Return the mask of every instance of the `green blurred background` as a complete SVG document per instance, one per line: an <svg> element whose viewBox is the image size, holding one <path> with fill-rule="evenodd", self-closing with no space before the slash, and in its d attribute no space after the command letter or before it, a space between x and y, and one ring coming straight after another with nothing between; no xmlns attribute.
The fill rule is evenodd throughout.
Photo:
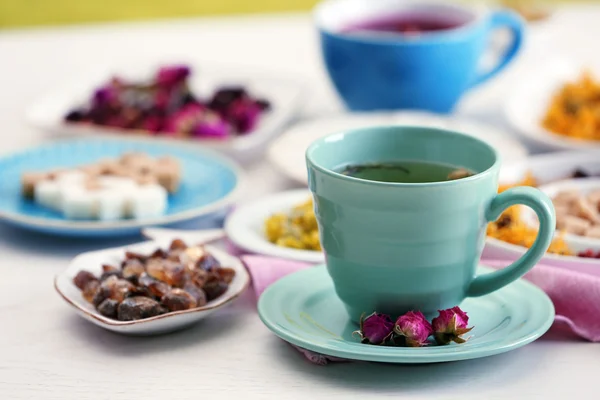
<svg viewBox="0 0 600 400"><path fill-rule="evenodd" d="M201 15L253 13L264 12L280 12L309 10L319 0L0 0L0 28L79 23L89 22L150 19L176 17L189 17Z"/></svg>
<svg viewBox="0 0 600 400"><path fill-rule="evenodd" d="M57 25L92 22L158 19L162 18L187 17L206 15L239 14L273 12L305 11L311 9L319 0L0 0L0 28L13 28L46 25ZM555 3L560 0L470 0L486 2L516 4L523 5ZM567 3L573 0L562 0Z"/></svg>

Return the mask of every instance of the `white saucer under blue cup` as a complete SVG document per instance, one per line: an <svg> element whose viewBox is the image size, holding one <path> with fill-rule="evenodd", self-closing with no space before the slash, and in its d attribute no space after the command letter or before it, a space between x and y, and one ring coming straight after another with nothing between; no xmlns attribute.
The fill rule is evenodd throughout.
<svg viewBox="0 0 600 400"><path fill-rule="evenodd" d="M45 145L0 158L0 220L9 224L36 231L57 235L83 237L116 236L138 234L143 227L168 225L215 214L231 205L240 186L241 174L240 169L233 163L221 156L212 152L179 144L129 139L89 139L63 141ZM180 187L176 193L170 195L166 213L160 217L145 219L126 219L115 221L75 221L64 218L60 213L40 206L31 201L24 199L21 193L21 176L23 172L52 170L61 167L73 167L97 161L104 158L115 157L131 151L143 152L154 157L169 155L175 158L181 163L182 175Z"/></svg>
<svg viewBox="0 0 600 400"><path fill-rule="evenodd" d="M460 306L469 315L469 326L474 326L467 343L417 348L379 346L363 344L352 332L358 329L358 325L351 321L342 303L336 295L333 284L324 265L297 272L283 278L268 287L259 299L258 310L260 317L267 327L282 339L295 345L321 354L354 360L394 363L429 363L465 360L495 355L519 348L541 337L552 325L555 313L552 302L544 292L529 282L520 279L491 294L477 298L467 298ZM492 272L489 268L479 266L479 274Z"/></svg>

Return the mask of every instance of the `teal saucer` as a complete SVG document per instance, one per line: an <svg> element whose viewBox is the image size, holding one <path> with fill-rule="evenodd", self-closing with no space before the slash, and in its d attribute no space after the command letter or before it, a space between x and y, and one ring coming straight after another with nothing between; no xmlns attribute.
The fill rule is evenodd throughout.
<svg viewBox="0 0 600 400"><path fill-rule="evenodd" d="M547 295L537 287L523 280L519 280L494 293L482 297L466 299L460 306L469 314L470 324L475 327L470 333L471 337L466 343L420 348L387 347L362 344L351 334L359 327L349 320L342 303L337 297L331 280L324 266L318 266L286 276L269 287L261 296L258 303L258 312L264 324L278 336L294 345L326 355L355 360L396 363L427 363L455 361L485 357L509 351L525 345L537 339L549 329L554 319L554 307ZM490 268L480 267L478 273L490 272Z"/></svg>

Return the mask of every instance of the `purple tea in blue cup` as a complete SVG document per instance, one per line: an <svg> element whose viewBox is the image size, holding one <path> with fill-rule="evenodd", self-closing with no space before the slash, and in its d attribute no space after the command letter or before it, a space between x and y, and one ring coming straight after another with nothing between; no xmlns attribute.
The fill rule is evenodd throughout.
<svg viewBox="0 0 600 400"><path fill-rule="evenodd" d="M437 2L402 0L327 0L315 7L315 17L320 36L324 63L335 88L350 110L360 111L407 109L418 109L444 113L451 111L465 92L471 88L493 77L511 62L521 47L524 25L522 19L512 11L490 11L480 7L469 7L449 2ZM495 66L486 70L481 69L481 60L488 47L493 31L506 27L511 33L511 41Z"/></svg>

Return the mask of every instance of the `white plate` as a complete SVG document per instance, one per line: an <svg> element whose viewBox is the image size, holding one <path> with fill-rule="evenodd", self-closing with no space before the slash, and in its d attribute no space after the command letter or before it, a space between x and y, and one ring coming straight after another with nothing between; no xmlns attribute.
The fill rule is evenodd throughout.
<svg viewBox="0 0 600 400"><path fill-rule="evenodd" d="M527 149L506 133L497 130L489 126L458 118L418 112L398 112L396 113L388 113L352 114L326 118L322 118L296 124L273 142L268 151L268 157L271 163L286 176L302 183L307 183L306 168L304 154L306 149L314 140L327 135L346 130L379 125L418 125L449 129L468 134L485 141L494 147L501 155L505 163L527 158Z"/></svg>
<svg viewBox="0 0 600 400"><path fill-rule="evenodd" d="M237 246L249 252L294 260L317 263L325 260L322 252L307 250L294 249L277 246L266 239L264 231L264 224L266 219L273 214L281 212L288 213L294 206L304 202L311 197L310 191L303 189L283 192L265 197L253 202L239 207L225 220L225 231L229 239Z"/></svg>
<svg viewBox="0 0 600 400"><path fill-rule="evenodd" d="M505 114L510 124L520 133L523 138L549 150L581 150L600 149L600 141L580 140L557 134L542 127L541 122L553 96L565 83L577 80L585 68L568 62L558 60L555 62L547 63L529 76L523 76L518 86L515 87L505 104Z"/></svg>
<svg viewBox="0 0 600 400"><path fill-rule="evenodd" d="M132 335L153 335L178 330L200 321L237 298L248 287L250 280L249 275L240 260L212 246L205 246L206 250L214 256L223 266L234 269L236 274L228 289L223 295L201 307L189 310L173 312L141 320L131 321L120 321L108 318L100 314L93 306L84 299L79 289L74 285L72 280L80 270L86 270L93 273L97 276L101 274L102 264L118 264L124 257L125 250L144 254L153 252L157 247L168 248L171 240L161 239L128 246L109 249L81 254L72 261L67 269L55 278L55 288L67 303L71 305L80 316L101 327L117 333Z"/></svg>
<svg viewBox="0 0 600 400"><path fill-rule="evenodd" d="M192 70L190 81L192 91L202 98L207 98L217 87L241 84L253 95L268 100L272 107L263 117L253 132L224 141L189 139L176 139L160 136L148 136L148 140L184 140L192 144L215 149L241 161L248 161L261 155L270 141L281 132L287 123L296 115L304 95L304 86L302 81L297 78L270 71L263 71L250 68L238 68L204 64L196 65L191 63L179 62L191 66ZM124 135L123 130L92 126L78 126L64 123L63 118L69 110L86 102L96 88L106 82L111 76L116 75L135 80L151 76L162 64L146 65L122 65L100 66L70 81L39 99L27 110L26 117L30 124L55 136L113 135Z"/></svg>
<svg viewBox="0 0 600 400"><path fill-rule="evenodd" d="M523 179L529 171L536 179L539 186L552 182L569 178L576 168L581 168L593 174L600 174L600 159L597 152L560 152L556 153L533 156L526 160L505 165L501 170L500 179L501 184L517 183ZM515 259L523 255L527 249L521 246L510 244L487 236L483 256L487 259ZM546 254L540 262L544 264L585 270L592 267L597 268L600 264L600 260L571 256L566 256L551 254ZM587 249L575 243L569 243L575 253Z"/></svg>

